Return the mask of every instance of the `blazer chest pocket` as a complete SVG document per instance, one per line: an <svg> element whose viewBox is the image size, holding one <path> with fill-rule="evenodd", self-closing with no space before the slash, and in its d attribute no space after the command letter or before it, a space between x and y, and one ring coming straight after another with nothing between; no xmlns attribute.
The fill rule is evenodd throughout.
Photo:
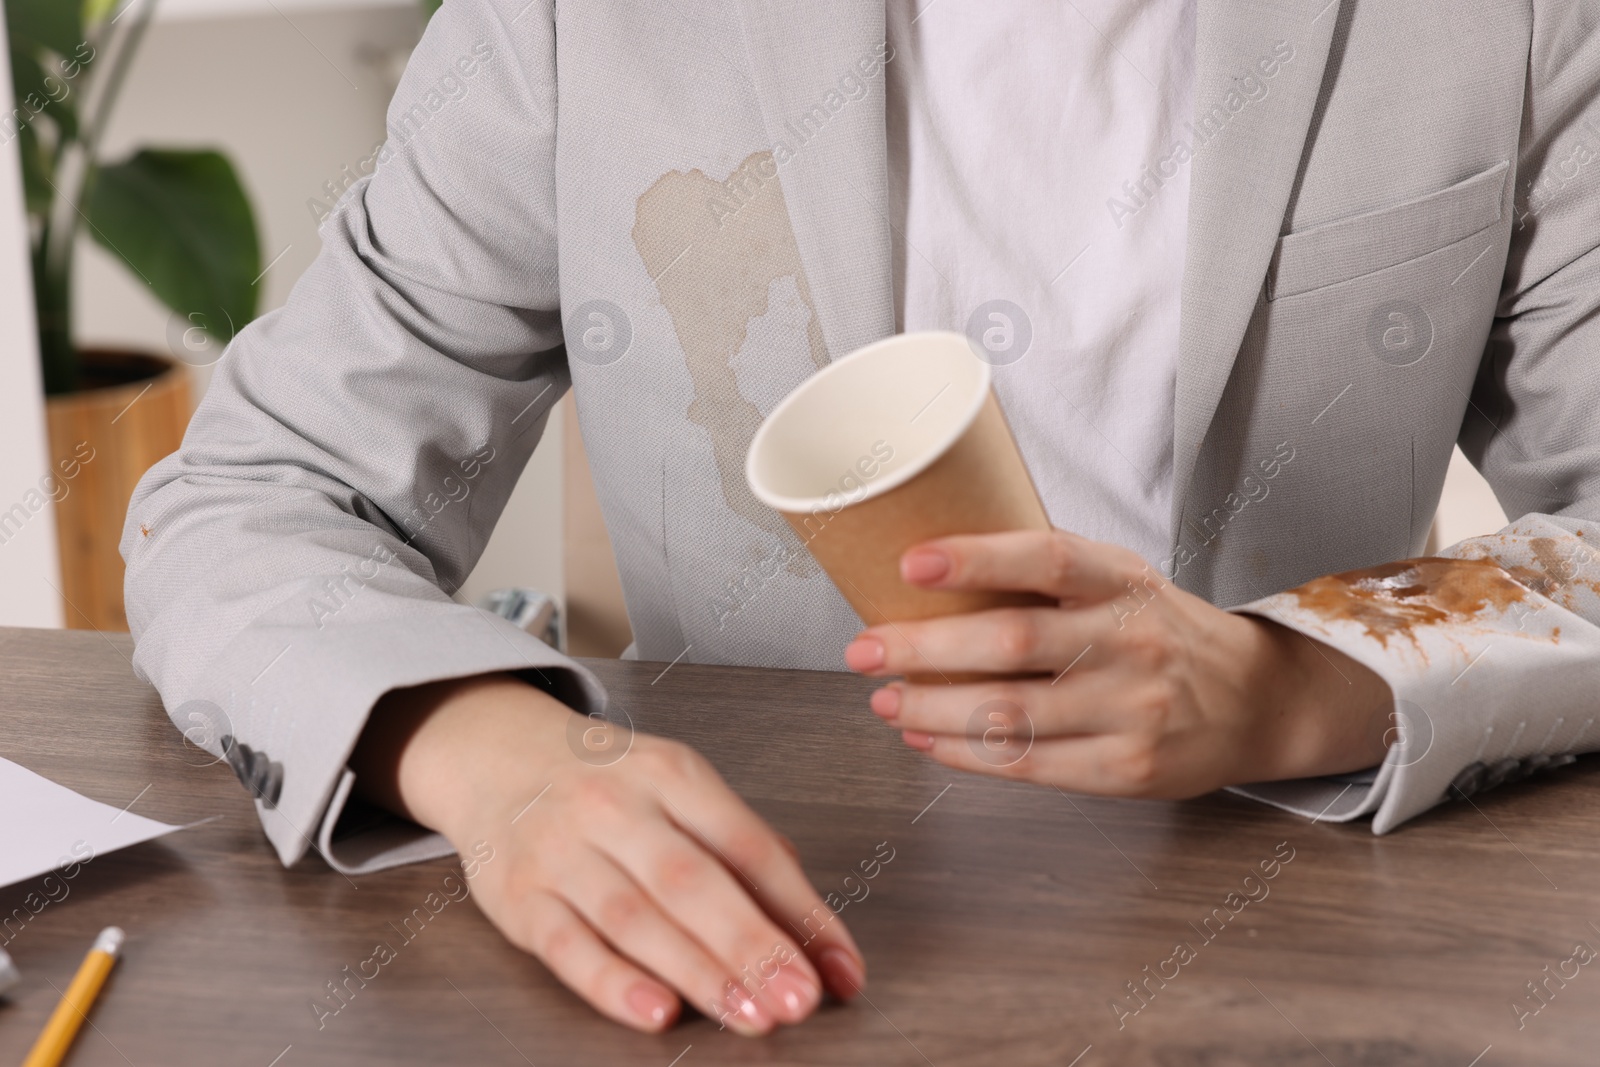
<svg viewBox="0 0 1600 1067"><path fill-rule="evenodd" d="M1440 191L1374 211L1326 223L1280 237L1266 278L1266 298L1270 301L1305 293L1414 260L1471 236L1500 222L1509 161L1501 161L1476 175Z"/></svg>

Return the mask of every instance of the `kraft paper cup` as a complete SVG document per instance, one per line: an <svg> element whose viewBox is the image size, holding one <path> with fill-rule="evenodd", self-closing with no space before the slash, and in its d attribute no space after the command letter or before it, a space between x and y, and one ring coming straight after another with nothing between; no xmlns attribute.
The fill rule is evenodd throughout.
<svg viewBox="0 0 1600 1067"><path fill-rule="evenodd" d="M747 454L746 476L754 497L783 515L850 604L869 625L971 612L1005 606L1053 603L1033 594L936 591L911 586L900 579L899 558L910 546L940 536L1051 528L1049 521L992 390L990 364L976 357L966 336L948 331L900 335L871 344L823 368L786 397L761 424Z"/></svg>

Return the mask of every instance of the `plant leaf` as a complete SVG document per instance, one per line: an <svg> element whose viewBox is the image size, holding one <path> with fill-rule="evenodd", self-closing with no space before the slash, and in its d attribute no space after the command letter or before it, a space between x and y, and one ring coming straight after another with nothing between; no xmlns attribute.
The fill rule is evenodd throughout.
<svg viewBox="0 0 1600 1067"><path fill-rule="evenodd" d="M112 13L118 4L119 0L83 0L83 5L81 17L84 26L95 26Z"/></svg>
<svg viewBox="0 0 1600 1067"><path fill-rule="evenodd" d="M70 55L85 41L78 5L60 0L5 0L4 7L9 35L13 43L26 43L47 48L63 56Z"/></svg>
<svg viewBox="0 0 1600 1067"><path fill-rule="evenodd" d="M259 292L254 283L260 272L260 253L251 205L229 160L216 151L143 149L120 163L100 167L92 180L86 211L94 238L145 280L164 304L225 343L254 316Z"/></svg>
<svg viewBox="0 0 1600 1067"><path fill-rule="evenodd" d="M25 125L19 131L19 150L25 198L25 209L29 214L41 216L48 212L52 194L48 177L48 170L40 143L33 128Z"/></svg>
<svg viewBox="0 0 1600 1067"><path fill-rule="evenodd" d="M420 0L420 4L423 10L425 20L430 19L435 12L441 7L441 0Z"/></svg>
<svg viewBox="0 0 1600 1067"><path fill-rule="evenodd" d="M17 120L25 126L38 118L35 107L57 125L64 139L75 138L77 133L76 113L70 103L71 93L70 83L51 75L61 99L53 101L47 83L46 71L31 50L12 48L11 53L14 98Z"/></svg>

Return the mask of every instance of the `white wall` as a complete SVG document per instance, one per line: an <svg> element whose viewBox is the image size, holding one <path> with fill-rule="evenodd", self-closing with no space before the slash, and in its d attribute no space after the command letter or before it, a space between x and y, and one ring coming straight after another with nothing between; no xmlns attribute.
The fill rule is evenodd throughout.
<svg viewBox="0 0 1600 1067"><path fill-rule="evenodd" d="M421 31L421 17L415 5L387 0L359 0L340 10L306 10L315 0L274 0L282 15L263 0L163 0L162 15L149 30L108 133L104 153L114 159L140 145L219 146L231 157L255 203L264 263L277 260L262 280L262 311L279 306L319 249L315 220L306 203L348 163L353 168L383 137L383 119L397 65ZM562 596L560 415L553 420L480 564L459 595L470 601L501 585L526 585ZM79 254L77 323L85 340L133 342L165 352L169 314L118 261L86 239ZM220 9L258 12L211 18L206 12ZM196 374L197 394L210 376L203 369Z"/></svg>
<svg viewBox="0 0 1600 1067"><path fill-rule="evenodd" d="M14 139L0 148L0 494L0 536L6 539L0 546L0 625L60 627L64 612L54 583L58 568L53 509L45 503L39 480L49 472L27 239L23 213L18 142ZM9 48L0 47L0 114L10 114L12 106ZM4 24L0 21L0 45L4 45Z"/></svg>
<svg viewBox="0 0 1600 1067"><path fill-rule="evenodd" d="M1509 522L1489 486L1457 447L1452 456L1445 488L1436 517L1437 544L1441 547L1447 547L1465 538L1495 532Z"/></svg>

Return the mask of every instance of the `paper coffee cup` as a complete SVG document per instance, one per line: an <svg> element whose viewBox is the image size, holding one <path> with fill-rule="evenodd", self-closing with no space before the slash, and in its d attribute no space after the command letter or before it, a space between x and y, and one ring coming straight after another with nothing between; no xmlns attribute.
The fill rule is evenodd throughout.
<svg viewBox="0 0 1600 1067"><path fill-rule="evenodd" d="M909 547L940 536L1051 528L1049 521L992 390L990 365L975 355L966 336L948 331L897 335L862 348L820 370L786 397L758 428L747 455L746 476L754 497L783 515L850 604L869 625L978 611L1003 606L1054 603L1034 594L924 590L901 580L898 560Z"/></svg>

